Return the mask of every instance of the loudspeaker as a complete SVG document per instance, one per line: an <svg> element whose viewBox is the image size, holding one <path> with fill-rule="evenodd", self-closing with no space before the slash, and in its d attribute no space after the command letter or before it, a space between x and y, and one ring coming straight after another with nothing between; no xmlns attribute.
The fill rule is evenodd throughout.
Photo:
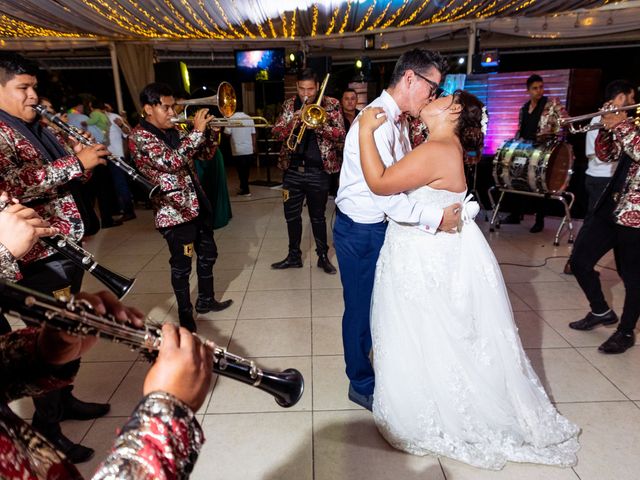
<svg viewBox="0 0 640 480"><path fill-rule="evenodd" d="M167 83L173 91L175 96L184 96L184 93L190 94L190 84L188 68L184 62L174 61L168 61L164 62L159 62L154 64L154 69L156 82Z"/></svg>

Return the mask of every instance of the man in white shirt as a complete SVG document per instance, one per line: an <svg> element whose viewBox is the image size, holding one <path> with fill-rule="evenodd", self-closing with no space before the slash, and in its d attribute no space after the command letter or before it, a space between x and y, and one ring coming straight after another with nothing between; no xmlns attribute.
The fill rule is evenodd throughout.
<svg viewBox="0 0 640 480"><path fill-rule="evenodd" d="M235 165L239 175L240 185L239 196L251 196L249 188L249 176L252 163L255 159L256 147L256 135L255 124L252 118L245 113L236 111L229 119L233 121L242 121L242 127L226 127L223 132L230 137L230 141L233 159Z"/></svg>
<svg viewBox="0 0 640 480"><path fill-rule="evenodd" d="M378 196L372 193L366 183L361 169L359 145L359 123L356 117L347 135L338 194L336 199L337 211L333 237L340 270L345 307L342 324L346 372L350 382L348 397L354 402L371 410L375 383L373 370L369 358L372 343L369 324L370 306L377 259L384 240L388 217L399 222L414 224L429 234L435 234L438 229L445 231L455 230L458 224L460 205L456 204L443 209L414 202L405 194ZM411 150L405 113L417 117L422 106L434 99L446 64L444 58L438 53L420 49L415 49L403 54L397 62L388 88L369 105L383 107L388 121L375 131L375 140L383 162L388 166L398 161Z"/></svg>

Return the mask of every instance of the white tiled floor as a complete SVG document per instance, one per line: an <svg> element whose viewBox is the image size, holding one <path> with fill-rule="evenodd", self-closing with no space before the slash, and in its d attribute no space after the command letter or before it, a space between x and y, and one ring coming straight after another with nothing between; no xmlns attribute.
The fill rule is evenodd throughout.
<svg viewBox="0 0 640 480"><path fill-rule="evenodd" d="M326 275L315 266L316 259L308 223L303 238L305 268L274 272L268 265L286 256L287 234L278 190L254 187L252 199L233 197L233 221L215 234L220 256L215 271L217 296L234 299L234 305L226 311L199 316L199 332L270 369L298 368L307 382L302 400L290 410L279 408L269 395L226 378L216 378L212 393L199 412L207 439L192 479L334 480L338 479L509 480L630 480L640 478L640 352L637 346L621 356L603 356L596 348L613 330L607 327L581 333L567 328L568 322L582 317L588 306L573 277L561 274L565 259L551 259L545 267L502 266L524 345L541 379L561 411L583 428L578 465L572 469L510 464L501 472L481 471L448 459L411 456L391 449L378 434L369 413L347 400L341 337L342 292L339 277ZM122 347L102 342L85 359L75 386L81 399L112 402L112 410L108 417L91 422L66 422L62 427L72 438L98 450L94 460L79 467L88 477L106 452L116 431L139 400L147 364ZM105 266L138 278L127 302L150 312L155 321L176 320L175 303L170 286L167 246L153 227L150 211L139 211L137 220L101 232L86 245ZM487 235L500 262L540 265L546 256L567 255L571 249L565 242L554 248L552 241L557 219L547 219L547 230L537 235L528 234L530 219L521 226L503 226L498 232ZM624 291L616 273L605 269L602 276L606 293L620 314ZM13 404L26 419L33 415L30 401L24 400ZM100 288L90 276L85 276L85 289ZM330 201L328 219L335 209ZM601 264L612 265L609 256ZM488 231L486 223L479 221L484 231Z"/></svg>

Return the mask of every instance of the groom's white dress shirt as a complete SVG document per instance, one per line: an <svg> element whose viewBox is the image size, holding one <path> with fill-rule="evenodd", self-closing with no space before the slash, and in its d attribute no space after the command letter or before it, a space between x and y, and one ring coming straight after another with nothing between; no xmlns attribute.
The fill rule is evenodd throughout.
<svg viewBox="0 0 640 480"><path fill-rule="evenodd" d="M369 224L383 222L387 216L396 222L419 225L429 233L436 233L443 216L443 209L415 202L403 193L387 196L378 196L371 192L364 178L360 161L359 134L359 115L354 121L346 137L340 177L340 185L336 201L339 210L358 223ZM402 159L411 149L407 122L395 101L386 90L368 106L384 108L388 120L374 132L375 141L383 163L388 167Z"/></svg>

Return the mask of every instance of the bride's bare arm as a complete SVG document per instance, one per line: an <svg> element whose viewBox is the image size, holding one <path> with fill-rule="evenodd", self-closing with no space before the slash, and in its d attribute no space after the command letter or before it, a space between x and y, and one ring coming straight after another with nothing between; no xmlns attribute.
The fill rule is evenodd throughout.
<svg viewBox="0 0 640 480"><path fill-rule="evenodd" d="M359 121L359 140L361 164L365 180L372 192L378 195L390 195L414 189L428 184L441 178L437 168L431 168L435 165L429 166L425 160L440 147L438 145L422 144L405 156L402 160L386 168L377 149L374 136L374 131L386 122L386 115L381 107L370 107L361 114ZM378 114L382 114L378 119Z"/></svg>

